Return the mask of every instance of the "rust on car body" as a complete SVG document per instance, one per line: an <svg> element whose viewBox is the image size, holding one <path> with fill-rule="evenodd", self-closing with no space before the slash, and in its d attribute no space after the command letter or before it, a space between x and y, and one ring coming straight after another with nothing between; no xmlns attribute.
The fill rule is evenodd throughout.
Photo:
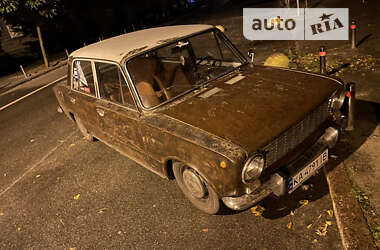
<svg viewBox="0 0 380 250"><path fill-rule="evenodd" d="M219 207L215 197L223 198L226 205L234 209L247 207L239 197L252 196L273 179L274 174L300 156L304 150L327 136L325 130L336 123L330 113L332 107L336 107L341 102L339 98L343 83L327 76L285 69L260 66L251 67L232 44L220 31L209 25L190 25L159 28L131 33L99 42L73 52L68 59L69 74L68 82L57 85L54 89L57 99L65 114L83 128L80 132L93 136L162 177L171 178L173 172L181 189L194 205L208 213L215 213ZM258 156L261 165L251 173L246 173L252 158ZM215 46L205 50L204 46L208 46L216 38ZM294 134L297 129L304 131L300 136Z"/></svg>
<svg viewBox="0 0 380 250"><path fill-rule="evenodd" d="M133 55L138 53L148 48L146 47L148 46L142 46L144 47L137 48L130 51L124 56L127 57L133 56Z"/></svg>
<svg viewBox="0 0 380 250"><path fill-rule="evenodd" d="M292 125L303 118L304 114L309 112L326 99L339 85L334 81L321 81L321 77L313 75L308 75L301 72L289 72L268 67L257 66L253 69L248 67L242 74L248 76L234 85L226 84L222 81L217 81L209 85L207 89L218 87L223 90L207 98L193 98L162 111L163 113L209 132L231 141L245 149L249 152L253 152ZM182 110L189 110L187 113ZM271 116L267 117L270 112Z"/></svg>

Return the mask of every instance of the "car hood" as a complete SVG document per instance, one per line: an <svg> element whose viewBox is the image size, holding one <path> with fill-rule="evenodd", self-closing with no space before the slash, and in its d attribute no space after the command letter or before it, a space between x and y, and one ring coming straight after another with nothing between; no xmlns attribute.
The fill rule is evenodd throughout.
<svg viewBox="0 0 380 250"><path fill-rule="evenodd" d="M337 87L341 84L338 80L321 75L277 68L257 66L253 68L246 66L241 74L244 78L232 84L228 84L230 79L238 79L239 75L235 74L230 75L216 81L190 98L185 98L159 111L164 114L189 125L205 131L241 147L249 153L254 151L263 146L291 126L304 118L307 113L311 111L328 98Z"/></svg>

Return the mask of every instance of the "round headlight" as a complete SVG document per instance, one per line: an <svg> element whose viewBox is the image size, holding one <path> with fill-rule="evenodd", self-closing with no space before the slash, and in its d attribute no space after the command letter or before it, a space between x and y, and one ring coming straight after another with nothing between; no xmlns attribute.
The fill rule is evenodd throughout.
<svg viewBox="0 0 380 250"><path fill-rule="evenodd" d="M329 102L329 109L332 114L336 119L340 117L341 115L340 109L341 109L344 103L346 92L346 91L343 86L334 91L334 92L331 96Z"/></svg>
<svg viewBox="0 0 380 250"><path fill-rule="evenodd" d="M252 157L248 159L248 160L244 166L242 172L242 179L243 183L249 183L257 179L261 174L263 170L265 162L264 157L264 156L260 154L257 154Z"/></svg>

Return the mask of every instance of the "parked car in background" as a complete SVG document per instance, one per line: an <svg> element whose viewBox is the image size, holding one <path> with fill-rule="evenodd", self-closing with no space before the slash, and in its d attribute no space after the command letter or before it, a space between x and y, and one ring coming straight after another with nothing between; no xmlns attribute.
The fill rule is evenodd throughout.
<svg viewBox="0 0 380 250"><path fill-rule="evenodd" d="M273 194L279 196L292 192L327 163L330 149L335 146L346 117L343 111L346 101L346 91L342 81L326 76L282 68L265 67L249 63L245 57L219 29L209 25L188 25L154 28L125 34L95 43L73 52L68 59L68 82L55 86L54 91L60 106L68 117L76 123L86 139L96 138L162 177L170 179L174 178L185 195L198 209L210 214L218 213L222 201L230 209L240 210L248 208L267 196Z"/></svg>

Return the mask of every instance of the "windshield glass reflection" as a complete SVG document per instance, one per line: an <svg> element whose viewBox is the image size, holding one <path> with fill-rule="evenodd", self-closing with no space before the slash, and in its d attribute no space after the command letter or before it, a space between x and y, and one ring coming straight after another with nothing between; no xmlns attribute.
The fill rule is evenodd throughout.
<svg viewBox="0 0 380 250"><path fill-rule="evenodd" d="M151 108L185 93L227 73L240 66L243 62L227 45L226 39L220 31L212 30L192 37L183 39L176 42L133 58L126 64L144 108Z"/></svg>

